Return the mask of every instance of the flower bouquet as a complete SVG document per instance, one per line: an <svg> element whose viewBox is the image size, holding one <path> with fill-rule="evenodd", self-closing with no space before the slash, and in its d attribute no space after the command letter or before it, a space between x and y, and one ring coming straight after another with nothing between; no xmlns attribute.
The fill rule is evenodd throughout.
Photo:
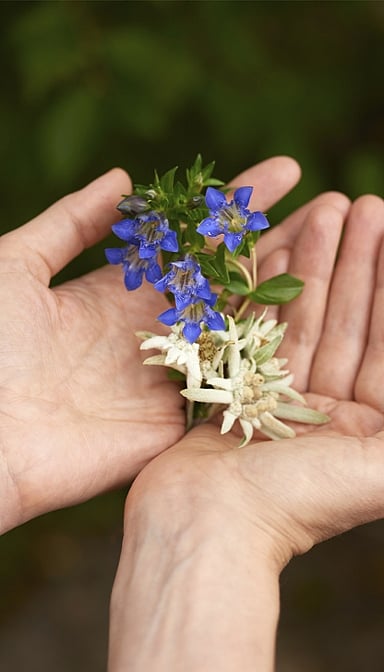
<svg viewBox="0 0 384 672"><path fill-rule="evenodd" d="M156 318L170 329L167 336L140 331L141 349L160 351L144 360L144 364L168 366L171 375L182 382L181 394L186 398L186 423L188 428L222 412L221 433L227 433L238 420L243 433L242 445L248 444L256 430L272 439L295 437L294 429L283 421L319 424L329 421L327 416L307 407L304 397L292 388L293 376L286 368L287 360L277 357L276 353L288 325L267 318L267 308L257 315L252 306L283 304L297 297L303 289L303 282L286 273L257 284L257 241L262 231L270 226L264 213L248 209L253 188L249 186L239 187L229 199L223 182L212 177L214 162L204 166L200 154L187 172L185 184L176 179L177 167L159 177L156 172L152 185L136 185L132 195L124 197L117 207L123 218L111 227L117 237L124 241L124 247L106 249L105 254L110 264L122 264L125 287L130 291L137 289L144 279L165 295L171 306Z"/></svg>

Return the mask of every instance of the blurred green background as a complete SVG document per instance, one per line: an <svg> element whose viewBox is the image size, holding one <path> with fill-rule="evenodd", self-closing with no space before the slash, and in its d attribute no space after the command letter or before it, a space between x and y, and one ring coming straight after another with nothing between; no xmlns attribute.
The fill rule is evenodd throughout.
<svg viewBox="0 0 384 672"><path fill-rule="evenodd" d="M301 185L269 214L273 223L321 190L339 189L354 197L367 191L383 194L384 176L384 2L347 2L138 1L0 2L0 50L3 76L0 97L1 233L23 223L63 195L117 164L126 168L137 183L150 181L155 167L161 171L178 164L183 170L200 151L206 161L217 160L216 176L226 180L249 165L275 154L291 154L303 165ZM105 670L108 597L118 556L124 492L117 492L71 510L46 516L6 535L1 541L0 669L17 671ZM324 672L329 669L380 672L384 669L384 528L379 522L327 543L298 561L283 576L283 611L279 639L278 672ZM104 263L101 244L72 263L59 279L65 279Z"/></svg>

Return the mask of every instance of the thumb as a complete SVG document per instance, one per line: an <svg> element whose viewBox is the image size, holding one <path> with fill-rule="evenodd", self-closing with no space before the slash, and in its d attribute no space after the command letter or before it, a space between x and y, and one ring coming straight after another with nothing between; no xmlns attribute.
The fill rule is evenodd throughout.
<svg viewBox="0 0 384 672"><path fill-rule="evenodd" d="M15 258L22 261L39 280L48 285L52 277L75 257L107 235L112 224L118 217L115 208L122 195L131 192L131 181L127 173L121 169L115 168L92 182L84 188L63 198L25 225L3 236L0 241L0 257Z"/></svg>

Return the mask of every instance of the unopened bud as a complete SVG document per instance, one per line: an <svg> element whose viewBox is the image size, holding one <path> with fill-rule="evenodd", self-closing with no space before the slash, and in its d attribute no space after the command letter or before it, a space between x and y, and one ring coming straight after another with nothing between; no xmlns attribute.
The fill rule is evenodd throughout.
<svg viewBox="0 0 384 672"><path fill-rule="evenodd" d="M194 196L188 201L187 206L190 209L192 209L196 208L200 206L204 203L204 197L199 195L195 196Z"/></svg>
<svg viewBox="0 0 384 672"><path fill-rule="evenodd" d="M141 196L136 195L132 195L123 199L116 207L123 215L128 216L135 216L149 209L148 201Z"/></svg>

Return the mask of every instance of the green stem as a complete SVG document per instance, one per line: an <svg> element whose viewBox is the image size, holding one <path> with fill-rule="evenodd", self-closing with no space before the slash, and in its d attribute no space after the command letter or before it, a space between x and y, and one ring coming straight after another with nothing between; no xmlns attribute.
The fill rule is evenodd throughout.
<svg viewBox="0 0 384 672"><path fill-rule="evenodd" d="M227 259L228 265L232 266L241 272L246 281L250 292L253 290L253 280L251 275L248 270L242 263L231 257L227 257Z"/></svg>
<svg viewBox="0 0 384 672"><path fill-rule="evenodd" d="M257 260L256 249L253 245L251 252L252 275L245 266L236 260L232 258L228 258L229 265L230 263L241 272L247 283L250 293L256 288L257 284ZM240 320L246 309L247 309L251 302L250 298L245 298L238 310L235 314L234 318L236 322Z"/></svg>

